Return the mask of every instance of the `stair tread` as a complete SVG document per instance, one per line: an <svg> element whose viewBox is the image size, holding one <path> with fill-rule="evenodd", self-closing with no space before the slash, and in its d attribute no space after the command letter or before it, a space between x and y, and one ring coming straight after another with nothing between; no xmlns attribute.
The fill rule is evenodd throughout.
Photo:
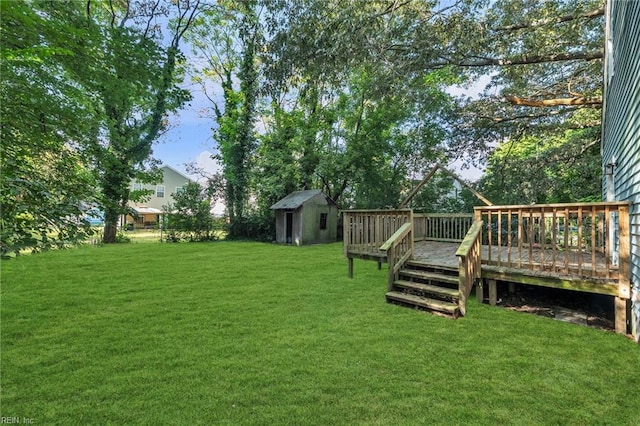
<svg viewBox="0 0 640 426"><path fill-rule="evenodd" d="M458 284L459 280L458 276L445 275L433 272L424 271L407 269L401 269L398 275L435 281L439 281L444 283L453 284Z"/></svg>
<svg viewBox="0 0 640 426"><path fill-rule="evenodd" d="M393 291L386 293L386 298L389 299L426 308L436 311L449 313L455 315L458 309L458 305L454 303L434 299L398 292Z"/></svg>
<svg viewBox="0 0 640 426"><path fill-rule="evenodd" d="M459 290L435 285L414 282L403 280L398 280L394 282L394 286L395 285L402 288L407 288L430 293L435 294L456 298L460 297L459 296Z"/></svg>
<svg viewBox="0 0 640 426"><path fill-rule="evenodd" d="M435 269L450 272L457 274L459 272L459 268L456 266L442 265L430 263L422 260L410 259L412 260L407 261L406 264L412 266L424 268Z"/></svg>

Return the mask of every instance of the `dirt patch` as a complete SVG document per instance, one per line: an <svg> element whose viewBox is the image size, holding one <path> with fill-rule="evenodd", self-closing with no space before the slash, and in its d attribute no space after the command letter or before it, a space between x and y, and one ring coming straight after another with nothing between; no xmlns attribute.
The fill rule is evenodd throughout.
<svg viewBox="0 0 640 426"><path fill-rule="evenodd" d="M543 316L596 328L615 331L613 298L607 296L541 287L522 285L517 285L513 293L509 292L508 285L503 283L498 283L498 305L515 311Z"/></svg>

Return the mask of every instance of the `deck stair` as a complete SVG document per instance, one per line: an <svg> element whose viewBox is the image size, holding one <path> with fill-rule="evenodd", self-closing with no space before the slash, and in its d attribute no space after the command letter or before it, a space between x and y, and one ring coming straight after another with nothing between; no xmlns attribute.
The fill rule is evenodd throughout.
<svg viewBox="0 0 640 426"><path fill-rule="evenodd" d="M457 318L460 314L459 303L458 276L458 269L446 266L432 265L428 263L414 260L410 260L399 270L398 279L394 281L392 289L386 295L387 302L448 315Z"/></svg>

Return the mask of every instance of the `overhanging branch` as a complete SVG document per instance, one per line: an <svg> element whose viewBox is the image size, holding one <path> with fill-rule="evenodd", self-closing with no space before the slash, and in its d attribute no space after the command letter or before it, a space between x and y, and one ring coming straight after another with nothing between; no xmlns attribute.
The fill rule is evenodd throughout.
<svg viewBox="0 0 640 426"><path fill-rule="evenodd" d="M520 98L516 96L505 95L506 100L513 105L517 105L535 107L544 107L567 106L593 106L602 107L602 98L587 98L583 97L561 98L549 99L541 100Z"/></svg>
<svg viewBox="0 0 640 426"><path fill-rule="evenodd" d="M581 19L592 19L604 15L605 11L603 7L576 15L566 15L554 18L537 20L527 23L517 24L500 27L495 28L495 31L511 31L528 28L534 28L552 24L556 24Z"/></svg>
<svg viewBox="0 0 640 426"><path fill-rule="evenodd" d="M435 62L431 64L434 67L440 67L450 65L454 65L462 67L508 66L535 64L554 62L571 61L588 61L601 59L605 56L603 50L596 50L598 51L572 53L566 52L547 55L523 55L510 58L481 58L469 60L456 61L452 60L447 60Z"/></svg>

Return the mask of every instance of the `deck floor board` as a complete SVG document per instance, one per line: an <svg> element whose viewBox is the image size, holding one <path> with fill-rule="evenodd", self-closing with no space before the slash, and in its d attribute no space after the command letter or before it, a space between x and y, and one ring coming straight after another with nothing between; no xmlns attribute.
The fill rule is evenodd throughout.
<svg viewBox="0 0 640 426"><path fill-rule="evenodd" d="M416 241L414 245L414 258L432 264L453 267L458 267L458 260L455 254L460 243L455 243L431 241ZM506 247L491 246L491 256L492 264L508 267L518 268L518 262L522 263L522 269L526 269L530 262L529 255L529 249L522 251L522 258L519 258L517 249L512 249L510 259ZM531 263L538 265L534 270L544 269L553 272L563 272L564 266L564 253L556 252L556 271L550 269L553 257L553 251L549 249L544 250L534 247L531 251ZM588 276L592 275L592 258L591 253L582 253L582 275ZM595 270L597 276L606 272L605 256L597 252ZM568 264L570 271L575 273L578 267L578 253L569 253L569 260ZM489 259L489 246L483 245L482 250L482 259ZM611 269L612 278L617 276L617 267Z"/></svg>

